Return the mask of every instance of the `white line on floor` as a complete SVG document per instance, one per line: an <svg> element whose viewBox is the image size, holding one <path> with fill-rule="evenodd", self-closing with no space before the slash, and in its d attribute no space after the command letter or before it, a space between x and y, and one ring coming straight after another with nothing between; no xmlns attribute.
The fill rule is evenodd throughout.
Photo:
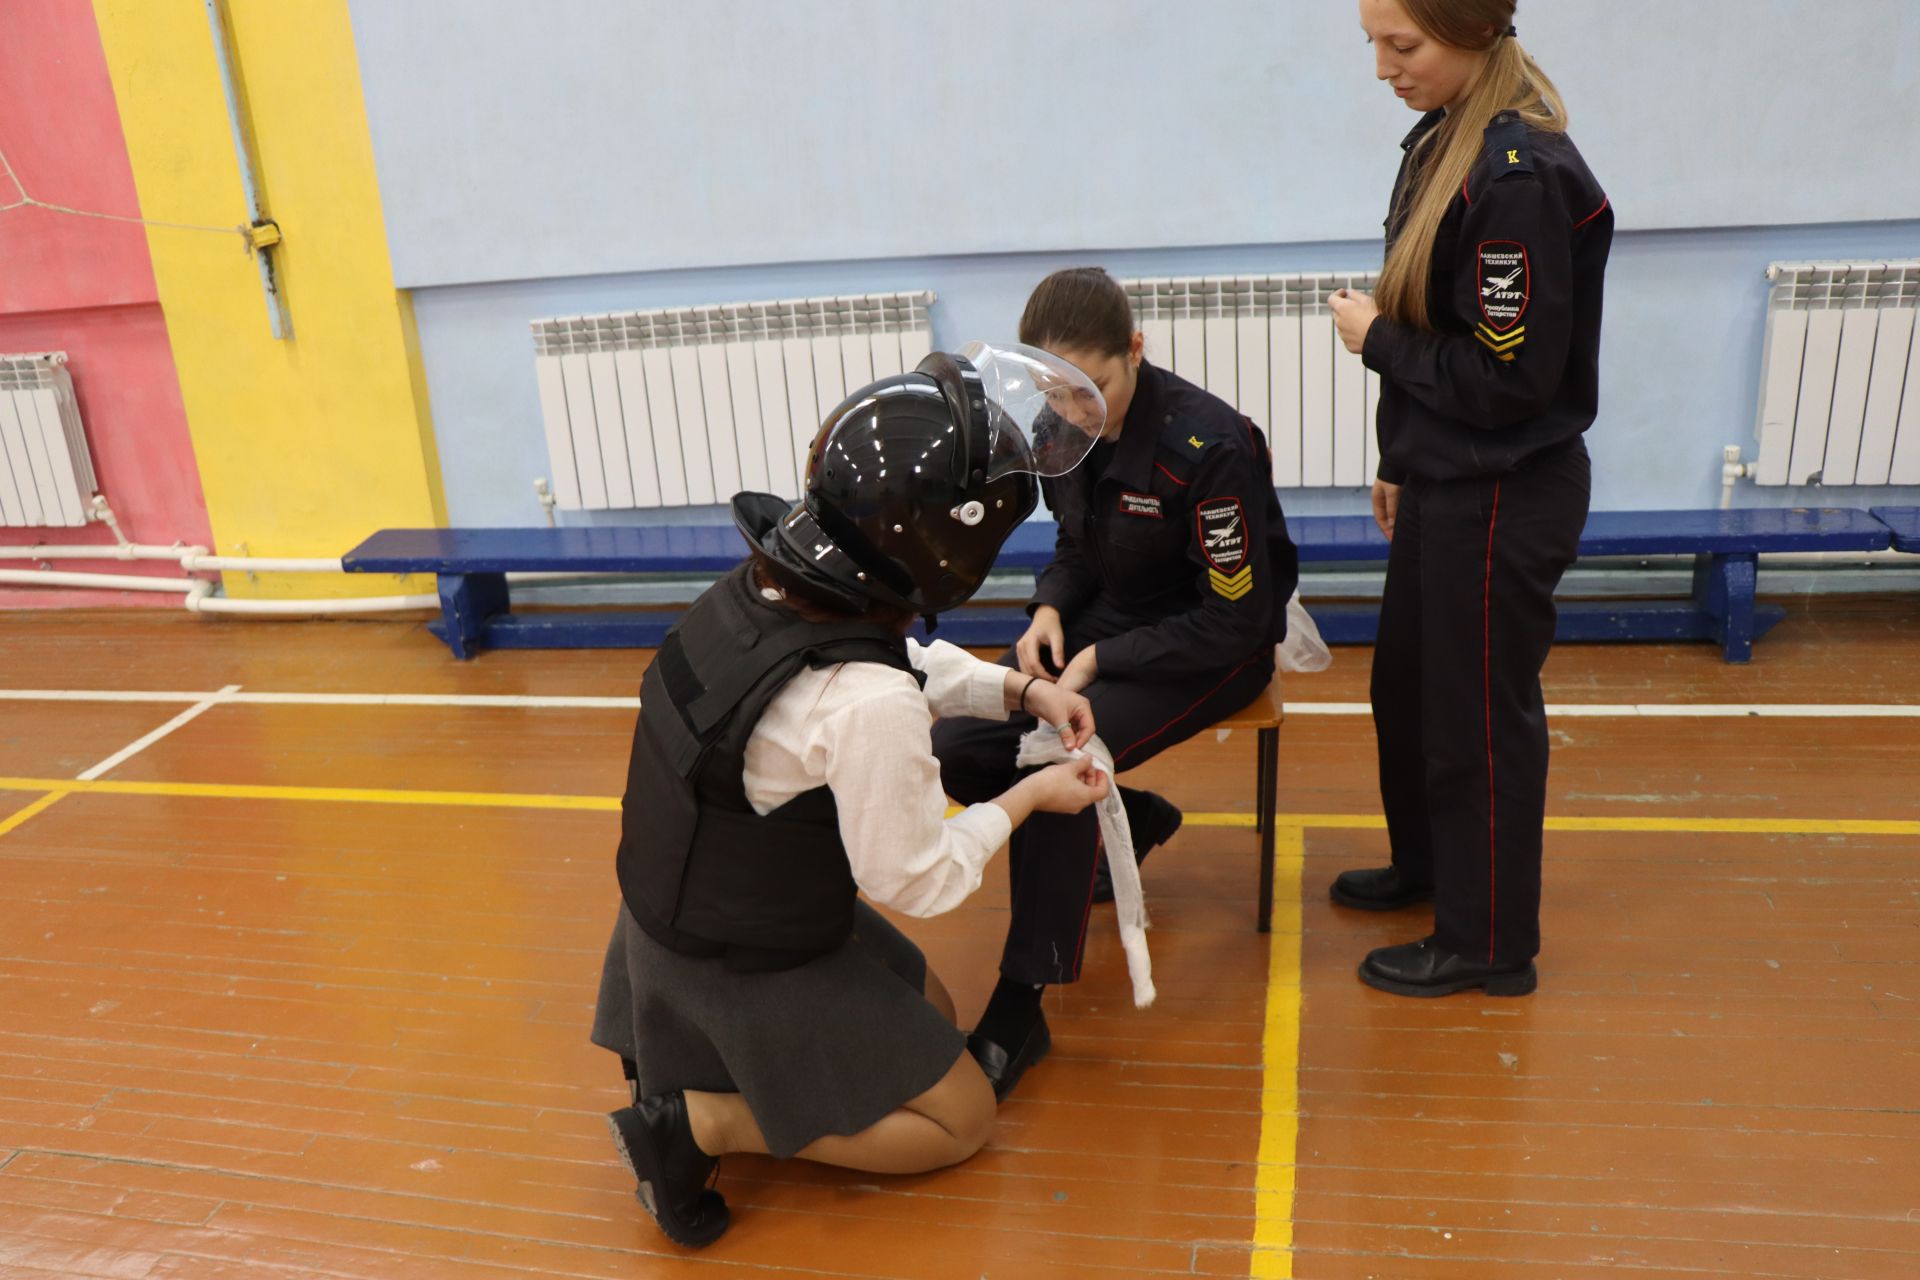
<svg viewBox="0 0 1920 1280"><path fill-rule="evenodd" d="M535 695L250 692L205 692L126 690L0 690L0 701L183 703L342 706L400 706L481 708L637 710L638 697ZM1693 718L1920 718L1920 704L1733 704L1709 703L1593 704L1547 704L1549 716L1613 718L1656 717ZM1372 711L1366 702L1287 702L1285 710L1291 716L1366 716Z"/></svg>
<svg viewBox="0 0 1920 1280"><path fill-rule="evenodd" d="M241 687L237 685L229 685L214 694L201 695L202 700L152 731L76 776L78 781L93 781L213 707L228 701Z"/></svg>

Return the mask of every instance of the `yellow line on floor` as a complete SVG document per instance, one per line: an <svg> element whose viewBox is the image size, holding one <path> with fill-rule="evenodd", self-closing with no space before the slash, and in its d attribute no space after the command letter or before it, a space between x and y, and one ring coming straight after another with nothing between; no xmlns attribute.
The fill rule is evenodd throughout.
<svg viewBox="0 0 1920 1280"><path fill-rule="evenodd" d="M0 790L25 790L69 793L384 804L427 806L602 811L619 811L619 797L510 793L486 793L422 790L309 787L176 782L88 781L0 777Z"/></svg>
<svg viewBox="0 0 1920 1280"><path fill-rule="evenodd" d="M239 784L0 777L0 791L28 791L60 795L78 793L429 806L618 812L621 804L619 797L559 794L288 786ZM1621 815L1547 818L1548 831L1585 832L1920 836L1920 820L1798 818L1731 818ZM1384 819L1376 814L1280 813L1276 818L1277 828L1328 829L1384 829ZM1252 813L1200 812L1184 816L1189 825L1250 829L1256 824Z"/></svg>
<svg viewBox="0 0 1920 1280"><path fill-rule="evenodd" d="M4 818L0 818L0 836L4 836L22 825L36 815L46 810L63 798L66 792L51 792L29 803L21 809Z"/></svg>
<svg viewBox="0 0 1920 1280"><path fill-rule="evenodd" d="M1627 815L1609 816L1547 817L1546 830L1564 832L1751 834L1920 836L1920 821L1912 820L1789 818L1735 818ZM1385 819L1379 814L1280 813L1277 824L1309 829L1385 829ZM1256 822L1251 813L1188 813L1185 824L1253 829Z"/></svg>
<svg viewBox="0 0 1920 1280"><path fill-rule="evenodd" d="M1276 885L1263 1051L1263 1104L1256 1179L1256 1211L1250 1275L1262 1278L1291 1277L1298 1110L1297 1081L1300 1015L1300 882L1306 829L1382 829L1385 821L1377 814L1294 813L1276 816ZM39 793L35 800L0 822L2 836L70 794L85 794L602 812L618 812L621 800L609 796L174 782L0 777L0 791ZM1570 832L1920 836L1920 821L1796 818L1624 816L1549 817L1548 830ZM1247 829L1255 825L1252 813L1189 813L1185 820L1191 825Z"/></svg>
<svg viewBox="0 0 1920 1280"><path fill-rule="evenodd" d="M1920 836L1920 821L1901 820L1777 818L1717 818L1597 816L1593 817L1549 817L1546 821L1546 830L1573 832L1634 832L1816 835L1820 834Z"/></svg>
<svg viewBox="0 0 1920 1280"><path fill-rule="evenodd" d="M1300 960L1302 924L1300 884L1304 851L1304 832L1297 826L1275 825L1275 887L1263 1045L1262 1116L1256 1171L1256 1199L1250 1274L1258 1280L1284 1280L1292 1276L1293 1206L1297 1161L1298 1113L1298 1064L1301 1005Z"/></svg>

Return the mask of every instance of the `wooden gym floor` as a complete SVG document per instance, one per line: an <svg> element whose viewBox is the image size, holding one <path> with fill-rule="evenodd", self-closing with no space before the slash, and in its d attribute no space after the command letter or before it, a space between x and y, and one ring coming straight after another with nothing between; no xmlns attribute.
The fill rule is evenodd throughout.
<svg viewBox="0 0 1920 1280"><path fill-rule="evenodd" d="M1368 917L1331 908L1324 889L1335 871L1382 860L1363 650L1339 650L1333 670L1291 680L1282 755L1279 903L1271 938L1253 933L1252 740L1206 734L1134 774L1187 809L1190 825L1146 866L1159 1004L1135 1012L1109 912L1095 916L1087 981L1047 995L1057 1049L1005 1106L990 1147L958 1170L898 1180L730 1156L719 1183L736 1212L732 1233L699 1256L673 1250L635 1203L599 1118L624 1098L616 1063L585 1042L601 949L615 910L610 856L642 653L503 653L460 665L416 623L233 624L145 614L0 614L0 1278L235 1280L791 1275L938 1278L1180 1274L1327 1277L1915 1277L1920 1261L1920 598L1803 601L1742 669L1703 646L1563 647L1547 673L1555 748L1540 992L1528 1000L1399 1000L1359 986L1352 968L1368 947L1425 933L1423 914ZM909 923L971 1019L989 990L1004 914L1004 878L949 917Z"/></svg>

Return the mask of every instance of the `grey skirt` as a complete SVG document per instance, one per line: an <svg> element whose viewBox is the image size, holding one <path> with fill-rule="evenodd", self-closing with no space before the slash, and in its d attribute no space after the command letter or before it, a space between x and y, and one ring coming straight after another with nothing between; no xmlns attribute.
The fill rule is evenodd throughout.
<svg viewBox="0 0 1920 1280"><path fill-rule="evenodd" d="M742 1094L775 1157L789 1157L822 1136L856 1134L940 1082L964 1050L964 1035L923 996L927 965L921 950L863 901L857 904L853 937L841 949L796 968L770 973L731 972L720 961L684 956L666 949L640 929L623 904L604 961L591 1041L635 1062L641 1097L679 1089Z"/></svg>

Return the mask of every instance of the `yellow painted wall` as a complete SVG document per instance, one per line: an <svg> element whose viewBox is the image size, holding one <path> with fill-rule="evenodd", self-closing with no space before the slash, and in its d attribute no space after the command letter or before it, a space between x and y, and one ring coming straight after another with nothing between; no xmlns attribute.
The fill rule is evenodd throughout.
<svg viewBox="0 0 1920 1280"><path fill-rule="evenodd" d="M445 504L410 299L394 287L357 62L345 0L229 0L233 48L251 128L263 205L286 237L276 256L294 337L273 339L257 270L238 239L149 228L149 244L218 551L266 556L336 556L381 527L445 525ZM200 0L93 0L145 218L217 225L245 223L245 204L205 6ZM397 588L390 577L226 574L226 589L233 596L280 597L384 594Z"/></svg>

